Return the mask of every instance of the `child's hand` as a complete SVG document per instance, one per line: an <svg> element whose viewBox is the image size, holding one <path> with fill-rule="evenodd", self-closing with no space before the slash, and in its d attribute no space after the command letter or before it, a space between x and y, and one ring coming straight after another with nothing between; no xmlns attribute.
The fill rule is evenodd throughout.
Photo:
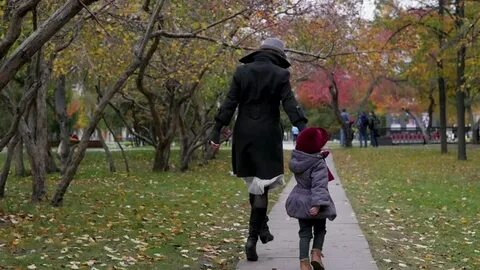
<svg viewBox="0 0 480 270"><path fill-rule="evenodd" d="M311 207L309 211L309 212L311 216L315 216L318 215L320 208L319 206L313 206L315 207Z"/></svg>

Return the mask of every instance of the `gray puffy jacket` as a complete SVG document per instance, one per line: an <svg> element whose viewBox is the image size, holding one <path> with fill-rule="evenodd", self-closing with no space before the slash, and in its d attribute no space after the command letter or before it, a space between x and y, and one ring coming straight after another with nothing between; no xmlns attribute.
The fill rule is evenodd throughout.
<svg viewBox="0 0 480 270"><path fill-rule="evenodd" d="M286 202L286 209L289 216L300 219L318 219L327 218L333 221L336 217L336 211L334 203L329 193L328 186L328 179L327 166L324 158L319 154L308 154L297 150L293 150L291 159L289 165L290 170L294 173L297 184L293 189L289 195ZM314 206L320 206L319 214L312 217L309 213L310 208Z"/></svg>

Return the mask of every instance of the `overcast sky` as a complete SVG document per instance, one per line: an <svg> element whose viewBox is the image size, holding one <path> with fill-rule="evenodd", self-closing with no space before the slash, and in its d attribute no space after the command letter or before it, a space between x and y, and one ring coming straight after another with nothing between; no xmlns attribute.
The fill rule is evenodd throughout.
<svg viewBox="0 0 480 270"><path fill-rule="evenodd" d="M363 4L361 12L361 16L364 18L369 19L373 19L375 11L375 0L363 0ZM397 1L401 6L406 7L411 7L418 6L420 5L418 0L397 0Z"/></svg>
<svg viewBox="0 0 480 270"><path fill-rule="evenodd" d="M375 7L374 0L364 0L364 1L361 12L361 16L366 19L373 19Z"/></svg>

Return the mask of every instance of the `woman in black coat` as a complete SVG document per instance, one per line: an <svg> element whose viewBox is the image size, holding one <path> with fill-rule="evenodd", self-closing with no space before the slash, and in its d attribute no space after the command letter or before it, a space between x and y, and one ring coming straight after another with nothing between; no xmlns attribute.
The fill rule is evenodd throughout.
<svg viewBox="0 0 480 270"><path fill-rule="evenodd" d="M215 117L216 123L209 138L213 145L218 147L221 128L229 124L238 106L238 114L233 133L232 158L233 173L244 179L247 185L249 193L251 208L248 239L245 248L248 261L257 261L256 245L259 236L263 244L274 239L269 231L267 224L268 219L266 215L268 202L268 190L283 184L283 131L280 121L280 112L279 107L281 103L284 109L293 125L298 127L300 131L305 128L307 121L292 92L290 82L290 74L287 69L290 65L284 52L284 44L280 39L270 38L264 41L258 50L240 59L241 65L235 71L229 92L226 98Z"/></svg>

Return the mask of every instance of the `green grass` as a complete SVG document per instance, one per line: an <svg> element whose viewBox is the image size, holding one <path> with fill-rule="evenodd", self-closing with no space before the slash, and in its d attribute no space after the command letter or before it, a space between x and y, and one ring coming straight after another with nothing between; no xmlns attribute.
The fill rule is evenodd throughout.
<svg viewBox="0 0 480 270"><path fill-rule="evenodd" d="M29 202L31 187L31 178L11 178L7 184L7 197L0 201L0 217L7 223L0 223L0 269L25 269L29 266L39 269L93 269L173 269L233 269L239 258L244 256L242 251L248 222L249 207L247 193L243 181L229 175L230 167L230 151L221 151L219 158L204 166L192 165L193 169L186 173L176 172L152 173L150 169L153 156L153 151L127 151L133 172L129 175L122 172L111 174L107 172L104 156L101 152L89 152L66 196L63 207L54 209L46 203L34 205ZM59 176L50 176L48 186L51 197ZM122 165L119 153L115 152L117 167ZM272 202L278 198L278 191L271 197ZM0 154L0 164L5 157ZM174 151L173 161L178 158Z"/></svg>
<svg viewBox="0 0 480 270"><path fill-rule="evenodd" d="M367 237L375 259L380 269L480 269L480 149L469 149L469 161L456 161L456 152L450 149L451 153L442 156L438 149L420 147L394 148L364 149L356 148L335 150L334 157L340 177L354 208L362 228Z"/></svg>

